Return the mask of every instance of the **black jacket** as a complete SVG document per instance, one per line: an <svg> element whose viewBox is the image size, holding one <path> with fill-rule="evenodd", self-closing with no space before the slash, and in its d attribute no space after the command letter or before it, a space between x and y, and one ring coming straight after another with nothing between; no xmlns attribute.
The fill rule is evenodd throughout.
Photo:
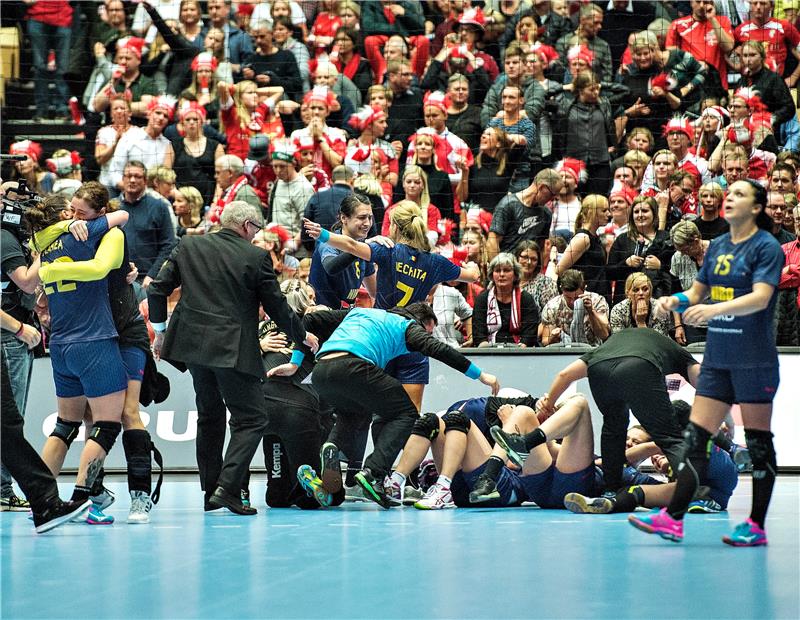
<svg viewBox="0 0 800 620"><path fill-rule="evenodd" d="M301 344L305 337L305 330L296 315L289 309L273 271L270 254L251 244L232 230L223 229L217 233L200 236L184 236L148 289L150 320L154 323L164 322L167 317L166 306L168 297L178 286L182 287L180 300L170 320L161 354L163 358L182 370L191 365L232 368L243 373L262 377L264 373L258 340L259 304L287 336L307 352L308 348Z"/></svg>

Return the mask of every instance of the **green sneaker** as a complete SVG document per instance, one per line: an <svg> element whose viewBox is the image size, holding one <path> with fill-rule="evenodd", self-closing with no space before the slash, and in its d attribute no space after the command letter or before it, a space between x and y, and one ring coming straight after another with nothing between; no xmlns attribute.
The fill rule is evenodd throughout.
<svg viewBox="0 0 800 620"><path fill-rule="evenodd" d="M297 475L298 480L302 487L310 497L314 497L319 504L323 507L327 507L331 505L333 496L324 489L322 480L318 477L314 469L308 465L302 465L298 468Z"/></svg>
<svg viewBox="0 0 800 620"><path fill-rule="evenodd" d="M369 469L364 469L356 474L355 478L358 485L363 489L365 497L371 501L375 502L383 508L388 509L393 505L386 494L382 482L377 482Z"/></svg>

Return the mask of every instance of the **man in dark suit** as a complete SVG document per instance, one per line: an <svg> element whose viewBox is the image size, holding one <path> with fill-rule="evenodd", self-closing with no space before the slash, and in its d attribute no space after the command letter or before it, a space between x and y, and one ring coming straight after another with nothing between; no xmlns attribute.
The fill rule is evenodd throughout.
<svg viewBox="0 0 800 620"><path fill-rule="evenodd" d="M317 340L313 334L306 333L297 317L289 308L280 290L268 252L249 243L264 223L259 209L240 200L227 205L220 218L222 230L214 234L182 238L148 290L150 319L156 334L153 345L155 356L164 358L181 370L188 369L192 375L198 412L197 457L206 510L226 507L237 514L252 515L256 510L241 503L240 491L244 478L266 427L266 404L261 387L264 371L260 354L258 336L259 305L302 350L316 350ZM166 329L167 297L180 285L181 298ZM222 453L225 435L226 405L231 414L231 437L223 462Z"/></svg>

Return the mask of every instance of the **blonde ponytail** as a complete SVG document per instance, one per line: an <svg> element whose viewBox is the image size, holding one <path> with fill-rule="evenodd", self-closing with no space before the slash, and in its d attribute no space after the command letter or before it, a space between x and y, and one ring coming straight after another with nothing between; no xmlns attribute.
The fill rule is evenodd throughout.
<svg viewBox="0 0 800 620"><path fill-rule="evenodd" d="M427 230L426 220L421 210L413 201L408 200L404 200L397 203L392 209L390 213L390 222L395 225L398 237L397 241L400 241L416 249L426 252L430 251L430 245L427 236Z"/></svg>

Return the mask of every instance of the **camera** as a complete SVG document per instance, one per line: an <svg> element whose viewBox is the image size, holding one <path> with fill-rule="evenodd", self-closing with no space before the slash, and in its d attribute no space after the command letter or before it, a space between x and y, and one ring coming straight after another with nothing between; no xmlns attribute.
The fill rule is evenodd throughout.
<svg viewBox="0 0 800 620"><path fill-rule="evenodd" d="M24 225L24 216L26 211L43 200L37 193L27 187L27 183L25 179L20 179L16 189L8 189L2 199L2 228L11 232L22 243L28 240L30 236Z"/></svg>

